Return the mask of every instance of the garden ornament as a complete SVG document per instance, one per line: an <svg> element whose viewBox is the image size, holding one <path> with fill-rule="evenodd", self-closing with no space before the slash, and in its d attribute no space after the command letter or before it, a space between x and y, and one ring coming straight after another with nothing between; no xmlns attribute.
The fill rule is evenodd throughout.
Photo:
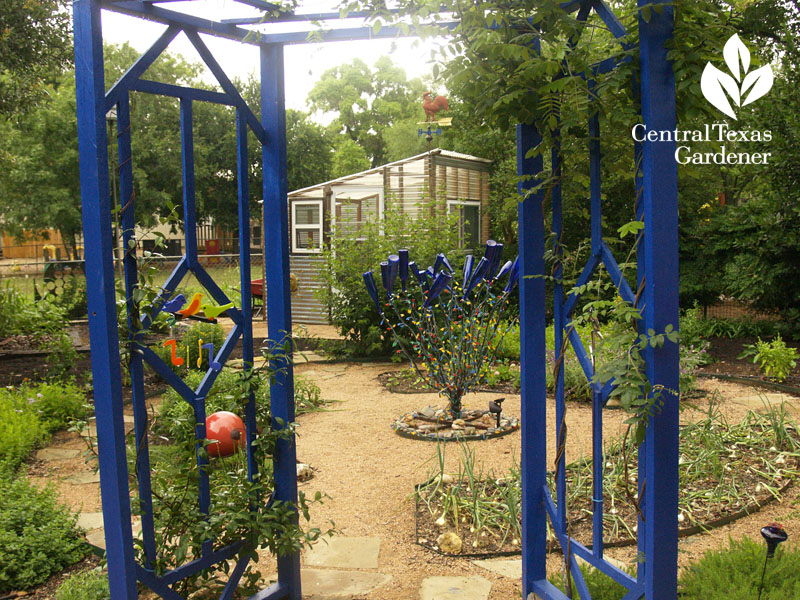
<svg viewBox="0 0 800 600"><path fill-rule="evenodd" d="M195 293L188 305L181 309L177 311L180 314L187 317L196 314L200 309L200 302L203 295L202 293Z"/></svg>
<svg viewBox="0 0 800 600"><path fill-rule="evenodd" d="M461 277L456 277L454 268L444 254L437 254L432 265L422 270L414 261L409 261L409 251L403 248L380 263L383 293L379 292L372 271L363 274L365 286L381 318L381 325L393 334L397 352L405 356L421 378L449 400L448 417L461 418L461 399L483 376L485 365L493 361L499 344L514 323L502 324L502 314L508 298L519 278L519 260L509 261L501 266L503 244L488 240L484 254L477 262L471 254L466 257ZM509 279L501 291L493 284L506 275ZM401 286L395 285L399 277Z"/></svg>
<svg viewBox="0 0 800 600"><path fill-rule="evenodd" d="M172 299L168 301L163 305L161 310L164 312L174 313L181 309L186 303L186 299L183 294L179 294Z"/></svg>
<svg viewBox="0 0 800 600"><path fill-rule="evenodd" d="M502 408L501 406L505 398L499 398L493 401L490 401L489 406L489 413L495 415L497 420L497 427L499 430L501 420Z"/></svg>
<svg viewBox="0 0 800 600"><path fill-rule="evenodd" d="M773 558L778 545L787 539L788 535L779 523L773 522L761 528L761 534L764 538L767 545L767 551L763 568L762 573L758 596L760 600L763 589L765 573L768 559Z"/></svg>
<svg viewBox="0 0 800 600"><path fill-rule="evenodd" d="M214 360L214 346L213 342L211 343L203 344L201 347L201 353L203 349L209 349L209 365L212 370L216 372L220 371L222 367L221 363Z"/></svg>
<svg viewBox="0 0 800 600"><path fill-rule="evenodd" d="M229 302L229 303L222 305L202 304L201 309L206 317L210 319L215 319L221 314L234 307L234 302Z"/></svg>
<svg viewBox="0 0 800 600"><path fill-rule="evenodd" d="M426 116L426 122L435 120L435 115L442 110L449 110L448 99L444 96L439 95L432 99L430 90L423 92L423 106Z"/></svg>
<svg viewBox="0 0 800 600"><path fill-rule="evenodd" d="M210 443L207 445L208 454L213 457L221 457L230 456L240 448L245 448L245 427L243 421L236 414L226 411L219 411L210 415L206 420L206 436Z"/></svg>
<svg viewBox="0 0 800 600"><path fill-rule="evenodd" d="M175 339L170 339L163 342L163 347L171 346L171 361L172 365L176 366L180 366L184 364L184 358L176 356L176 345L177 343Z"/></svg>

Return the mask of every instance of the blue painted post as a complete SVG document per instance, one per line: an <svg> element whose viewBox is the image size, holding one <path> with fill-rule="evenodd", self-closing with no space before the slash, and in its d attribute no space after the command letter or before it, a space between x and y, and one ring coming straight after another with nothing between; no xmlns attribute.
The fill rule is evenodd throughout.
<svg viewBox="0 0 800 600"><path fill-rule="evenodd" d="M86 272L92 367L103 509L111 600L135 600L137 596L122 404L122 395L116 310L108 164L103 55L100 4L98 0L75 0L73 6L76 77L76 93L79 157Z"/></svg>
<svg viewBox="0 0 800 600"><path fill-rule="evenodd" d="M250 283L251 279L250 250L250 222L249 167L247 141L247 122L242 110L236 109L237 167L237 188L239 220L240 274L242 321L242 348L244 369L252 369L254 360L252 322L252 309ZM254 459L252 447L256 432L256 408L254 394L251 392L247 405L245 418L247 443L248 477L251 482L258 471L258 465Z"/></svg>
<svg viewBox="0 0 800 600"><path fill-rule="evenodd" d="M120 94L117 111L118 155L121 207L121 218L123 233L124 261L124 276L128 315L128 326L132 333L131 339L135 347L142 340L140 315L133 299L134 290L138 288L138 267L135 249L130 247L136 243L135 230L135 199L133 181L129 93ZM144 384L143 356L132 347L130 354L130 371L133 407L135 424L136 468L139 496L139 506L142 524L142 536L146 569L153 571L156 557L156 551L151 481L151 471L147 433L148 417Z"/></svg>
<svg viewBox="0 0 800 600"><path fill-rule="evenodd" d="M648 600L673 600L677 595L677 537L679 414L677 390L679 386L679 350L677 344L668 342L660 349L648 348L645 355L649 380L653 386L663 386L663 408L651 420L646 437L646 482L644 495L646 572L645 593ZM677 330L679 313L677 165L674 157L675 142L646 142L642 146L643 171L644 255L638 259L644 264L644 326L659 333L669 324ZM651 11L649 21L639 17L642 120L648 130L674 130L676 126L675 87L673 69L667 58L666 44L673 36L673 8L668 0L639 0L638 5L660 5L661 12Z"/></svg>
<svg viewBox="0 0 800 600"><path fill-rule="evenodd" d="M284 425L294 420L293 371L289 356L281 356L282 343L291 333L291 314L289 276L289 258L285 106L284 87L284 55L282 45L261 46L261 118L267 137L266 144L262 145L264 245L266 304L270 349L279 355L271 362L276 374L270 388L273 420L280 419ZM275 494L277 500L297 503L296 456L294 440L277 442L274 460ZM301 600L300 567L299 553L278 558L278 583L287 589L289 600Z"/></svg>
<svg viewBox="0 0 800 600"><path fill-rule="evenodd" d="M563 231L562 187L561 182L562 168L560 154L561 148L559 140L560 131L553 133L557 141L551 153L552 172L556 181L552 190L552 225L554 237L554 252L556 264L554 271L554 360L561 359L555 384L556 449L566 445L566 415L564 367L569 344L564 334L566 319L564 308L564 290L561 281L563 277L563 248L561 244ZM563 533L566 522L566 468L565 451L557 455L556 468L556 490L558 523L553 525Z"/></svg>
<svg viewBox="0 0 800 600"><path fill-rule="evenodd" d="M526 198L518 206L520 275L519 283L520 299L521 363L521 413L522 531L523 599L534 591L534 582L546 579L546 511L542 494L546 483L546 441L547 433L545 367L546 363L545 344L544 222L542 209L543 193L540 189ZM541 136L533 125L517 125L517 168L519 176L529 176L517 186L522 195L537 184L534 177L543 170L543 156L527 157L528 152L540 143Z"/></svg>
<svg viewBox="0 0 800 600"><path fill-rule="evenodd" d="M193 134L192 101L182 97L180 101L180 121L182 152L182 160L184 219L185 251L186 260L190 268L198 265L197 253L196 212L195 207L195 180Z"/></svg>

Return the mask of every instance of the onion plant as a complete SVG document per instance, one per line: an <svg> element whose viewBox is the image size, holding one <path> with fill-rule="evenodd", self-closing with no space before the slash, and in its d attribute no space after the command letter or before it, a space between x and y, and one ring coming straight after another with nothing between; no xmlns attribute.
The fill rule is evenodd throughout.
<svg viewBox="0 0 800 600"><path fill-rule="evenodd" d="M448 400L448 418L460 418L463 397L481 378L486 369L496 358L497 349L506 333L514 326L515 320L503 320L503 312L519 277L519 258L501 265L503 245L489 239L483 257L476 261L472 255L467 254L460 278L444 254L437 255L433 265L423 269L409 259L408 250L402 249L380 264L383 291L379 291L372 272L366 272L363 276L367 290L382 318L382 323L392 334L397 352L405 356L422 379ZM502 288L498 282L507 275L506 283Z"/></svg>

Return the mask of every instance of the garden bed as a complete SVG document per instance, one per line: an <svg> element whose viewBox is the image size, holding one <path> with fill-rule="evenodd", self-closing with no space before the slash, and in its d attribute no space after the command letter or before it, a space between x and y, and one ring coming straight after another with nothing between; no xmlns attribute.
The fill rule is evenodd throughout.
<svg viewBox="0 0 800 600"><path fill-rule="evenodd" d="M741 423L730 425L712 406L706 419L682 427L681 438L679 517L679 535L690 535L722 525L755 512L784 494L800 471L797 452L800 442L795 425L788 422L785 413L778 411L763 416L749 411ZM473 451L462 449L460 473L452 476L440 472L415 488L415 515L417 543L440 553L439 536L448 531L458 534L462 544L460 555L506 555L520 552L520 471L515 465L507 475L497 477L491 472L483 474L475 464ZM616 439L608 442L604 478L604 538L607 547L635 544L637 523L636 492L637 452ZM567 466L567 477L569 534L580 542L590 546L592 542L592 460L580 460ZM550 473L550 489L556 490Z"/></svg>

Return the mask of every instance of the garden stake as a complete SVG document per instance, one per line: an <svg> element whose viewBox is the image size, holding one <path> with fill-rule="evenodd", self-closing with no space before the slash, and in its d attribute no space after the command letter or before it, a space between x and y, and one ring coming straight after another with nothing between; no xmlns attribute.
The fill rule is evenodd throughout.
<svg viewBox="0 0 800 600"><path fill-rule="evenodd" d="M779 523L773 522L761 529L761 534L765 539L767 546L767 551L762 572L761 581L759 587L758 599L760 600L762 594L767 561L774 556L775 551L778 545L786 540L788 536Z"/></svg>

